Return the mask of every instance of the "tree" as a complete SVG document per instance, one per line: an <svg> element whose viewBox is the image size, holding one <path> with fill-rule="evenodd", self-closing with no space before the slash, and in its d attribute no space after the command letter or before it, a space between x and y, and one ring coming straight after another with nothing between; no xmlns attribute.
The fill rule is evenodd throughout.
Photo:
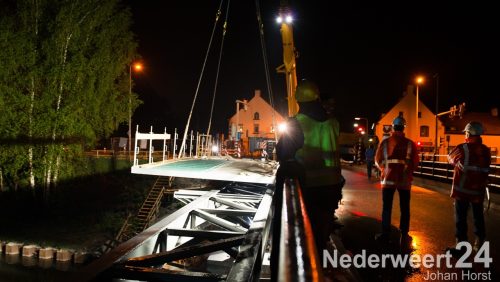
<svg viewBox="0 0 500 282"><path fill-rule="evenodd" d="M51 186L55 185L60 177L69 177L75 172L71 167L72 159L81 156L82 145L93 145L98 139L107 137L116 129L118 124L128 120L128 65L136 55L136 45L133 34L130 30L131 12L117 0L22 0L16 1L3 1L0 13L0 60L3 65L0 69L0 135L2 140L0 155L0 185L42 187L47 195ZM134 94L133 110L140 102Z"/></svg>

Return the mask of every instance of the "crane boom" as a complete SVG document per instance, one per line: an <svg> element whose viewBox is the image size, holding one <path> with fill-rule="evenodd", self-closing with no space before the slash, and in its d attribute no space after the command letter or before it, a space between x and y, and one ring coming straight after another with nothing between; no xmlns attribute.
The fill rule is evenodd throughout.
<svg viewBox="0 0 500 282"><path fill-rule="evenodd" d="M293 37L293 29L291 24L292 20L292 17L288 7L283 3L287 1L282 1L282 5L280 8L280 14L277 21L281 24L280 33L281 31L283 50L283 59L284 63L276 69L278 73L284 73L286 77L287 89L288 111L288 115L291 117L297 114L299 108L295 96L295 90L297 85L296 64L296 56Z"/></svg>

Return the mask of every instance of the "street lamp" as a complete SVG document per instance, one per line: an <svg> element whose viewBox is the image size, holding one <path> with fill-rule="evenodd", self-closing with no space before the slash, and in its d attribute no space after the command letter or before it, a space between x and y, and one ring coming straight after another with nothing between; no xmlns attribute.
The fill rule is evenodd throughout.
<svg viewBox="0 0 500 282"><path fill-rule="evenodd" d="M416 134L416 138L417 140L420 136L419 123L419 85L423 83L424 81L424 77L420 76L419 75L416 79Z"/></svg>
<svg viewBox="0 0 500 282"><path fill-rule="evenodd" d="M364 120L366 125L365 129L368 134L369 132L368 126L369 124L368 119L363 117L355 117L355 120Z"/></svg>
<svg viewBox="0 0 500 282"><path fill-rule="evenodd" d="M436 94L435 113L435 136L434 149L435 147L434 153L435 155L439 153L438 142L438 117L439 109L438 105L439 99L439 74L437 73L432 77L436 79Z"/></svg>
<svg viewBox="0 0 500 282"><path fill-rule="evenodd" d="M143 65L140 63L132 63L134 64L129 64L129 93L128 112L129 116L128 123L129 130L128 131L128 150L129 160L130 158L131 146L132 126L132 110L131 106L132 90L132 67L134 71L139 72L143 70Z"/></svg>

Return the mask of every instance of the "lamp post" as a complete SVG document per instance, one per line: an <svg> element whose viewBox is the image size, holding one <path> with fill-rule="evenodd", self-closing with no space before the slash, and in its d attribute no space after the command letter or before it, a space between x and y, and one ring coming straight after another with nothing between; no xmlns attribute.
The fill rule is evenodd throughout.
<svg viewBox="0 0 500 282"><path fill-rule="evenodd" d="M131 145L131 141L132 131L131 133L132 127L132 111L131 107L132 89L132 67L133 67L135 71L142 71L143 67L141 63L137 63L133 64L129 64L129 91L128 112L129 117L128 122L128 128L129 126L128 135L128 155L130 160Z"/></svg>
<svg viewBox="0 0 500 282"><path fill-rule="evenodd" d="M369 131L368 127L369 123L368 124L368 119L363 117L355 117L355 120L364 120L365 122L366 128L365 126L366 133L370 134L369 133Z"/></svg>
<svg viewBox="0 0 500 282"><path fill-rule="evenodd" d="M423 83L424 82L424 78L422 76L418 76L416 79L416 140L418 140L420 136L419 123L419 85Z"/></svg>
<svg viewBox="0 0 500 282"><path fill-rule="evenodd" d="M433 76L436 80L436 94L435 113L435 144L435 148L434 152L436 154L434 155L439 154L438 141L438 116L439 110L438 106L439 96L439 74L437 73Z"/></svg>

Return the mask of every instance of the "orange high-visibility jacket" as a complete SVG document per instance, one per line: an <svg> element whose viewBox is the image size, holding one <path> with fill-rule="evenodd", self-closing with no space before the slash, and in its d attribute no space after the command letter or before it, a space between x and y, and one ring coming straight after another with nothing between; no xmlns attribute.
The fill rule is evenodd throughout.
<svg viewBox="0 0 500 282"><path fill-rule="evenodd" d="M414 142L407 138L403 132L396 131L391 134L390 137L382 141L377 150L375 158L376 164L381 171L381 180L382 188L387 188L410 189L413 178L412 174L418 165L419 161L417 148Z"/></svg>
<svg viewBox="0 0 500 282"><path fill-rule="evenodd" d="M472 136L466 142L456 146L448 156L448 162L454 166L454 172L451 197L461 200L467 200L474 203L478 203L484 200L484 197L487 184L491 161L491 156L490 149L482 143L482 139L477 136Z"/></svg>

